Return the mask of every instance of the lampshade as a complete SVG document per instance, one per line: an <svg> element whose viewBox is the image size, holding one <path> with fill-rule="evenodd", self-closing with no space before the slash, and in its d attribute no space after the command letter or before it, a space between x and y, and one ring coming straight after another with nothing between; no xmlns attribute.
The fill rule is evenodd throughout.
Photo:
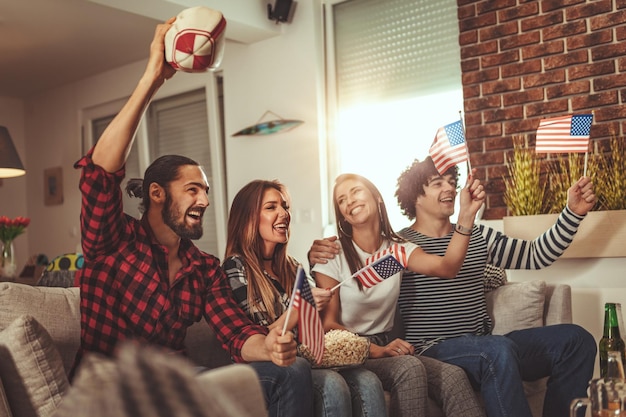
<svg viewBox="0 0 626 417"><path fill-rule="evenodd" d="M8 178L20 176L25 174L25 170L14 145L7 128L3 126L0 126L0 178Z"/></svg>

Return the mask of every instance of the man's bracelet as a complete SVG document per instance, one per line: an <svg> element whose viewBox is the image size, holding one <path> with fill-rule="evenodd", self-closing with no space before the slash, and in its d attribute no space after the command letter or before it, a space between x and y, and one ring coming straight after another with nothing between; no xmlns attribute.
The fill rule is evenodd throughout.
<svg viewBox="0 0 626 417"><path fill-rule="evenodd" d="M468 228L461 225L460 224L456 224L455 227L455 232L459 233L459 234L467 236L471 236L472 232L472 228Z"/></svg>

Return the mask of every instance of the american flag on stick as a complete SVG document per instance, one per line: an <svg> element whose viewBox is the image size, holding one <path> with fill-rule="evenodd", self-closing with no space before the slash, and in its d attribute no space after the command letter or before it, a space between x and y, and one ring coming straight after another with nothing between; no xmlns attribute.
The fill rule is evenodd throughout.
<svg viewBox="0 0 626 417"><path fill-rule="evenodd" d="M449 168L462 162L469 161L469 157L465 140L463 126L460 120L459 120L438 129L436 136L433 143L430 148L429 153L433 161L436 168L441 175Z"/></svg>
<svg viewBox="0 0 626 417"><path fill-rule="evenodd" d="M392 253L388 253L369 264L360 270L354 275L362 284L366 288L370 288L379 283L405 269L405 267Z"/></svg>
<svg viewBox="0 0 626 417"><path fill-rule="evenodd" d="M593 114L582 114L580 115L571 115L549 118L541 120L538 127L536 137L536 153L586 153L589 148L590 130L593 119Z"/></svg>
<svg viewBox="0 0 626 417"><path fill-rule="evenodd" d="M315 302L303 268L299 265L296 277L296 283L292 297L291 306L298 310L298 326L299 330L298 335L301 343L309 348L314 359L318 364L321 363L324 351L324 329L319 314L315 305Z"/></svg>

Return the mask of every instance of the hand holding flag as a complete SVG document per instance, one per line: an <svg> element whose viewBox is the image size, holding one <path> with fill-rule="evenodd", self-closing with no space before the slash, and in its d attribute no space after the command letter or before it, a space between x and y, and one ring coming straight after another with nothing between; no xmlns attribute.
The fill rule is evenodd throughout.
<svg viewBox="0 0 626 417"><path fill-rule="evenodd" d="M469 161L469 156L465 140L463 126L460 120L459 120L438 129L436 136L433 143L430 148L429 153L438 172L442 175L449 168L462 162Z"/></svg>
<svg viewBox="0 0 626 417"><path fill-rule="evenodd" d="M324 329L318 312L316 308L314 299L303 268L299 266L297 271L295 283L282 333L285 333L291 310L294 308L298 310L298 337L301 343L309 348L314 359L317 363L321 363L324 351Z"/></svg>

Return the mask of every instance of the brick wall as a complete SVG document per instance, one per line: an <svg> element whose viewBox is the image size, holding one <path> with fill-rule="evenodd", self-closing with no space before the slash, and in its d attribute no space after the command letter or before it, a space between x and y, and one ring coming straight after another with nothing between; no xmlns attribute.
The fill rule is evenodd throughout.
<svg viewBox="0 0 626 417"><path fill-rule="evenodd" d="M622 136L626 128L626 0L557 0L535 1L513 0L457 0L458 8L466 133L473 168L477 168L488 190L484 219L498 219L508 214L503 198L504 184L502 179L507 173L505 158L512 153L512 137L526 134L533 147L537 127L541 118L570 114L594 112L595 118L591 133L592 144L603 149L611 135ZM552 154L549 158L560 157Z"/></svg>

